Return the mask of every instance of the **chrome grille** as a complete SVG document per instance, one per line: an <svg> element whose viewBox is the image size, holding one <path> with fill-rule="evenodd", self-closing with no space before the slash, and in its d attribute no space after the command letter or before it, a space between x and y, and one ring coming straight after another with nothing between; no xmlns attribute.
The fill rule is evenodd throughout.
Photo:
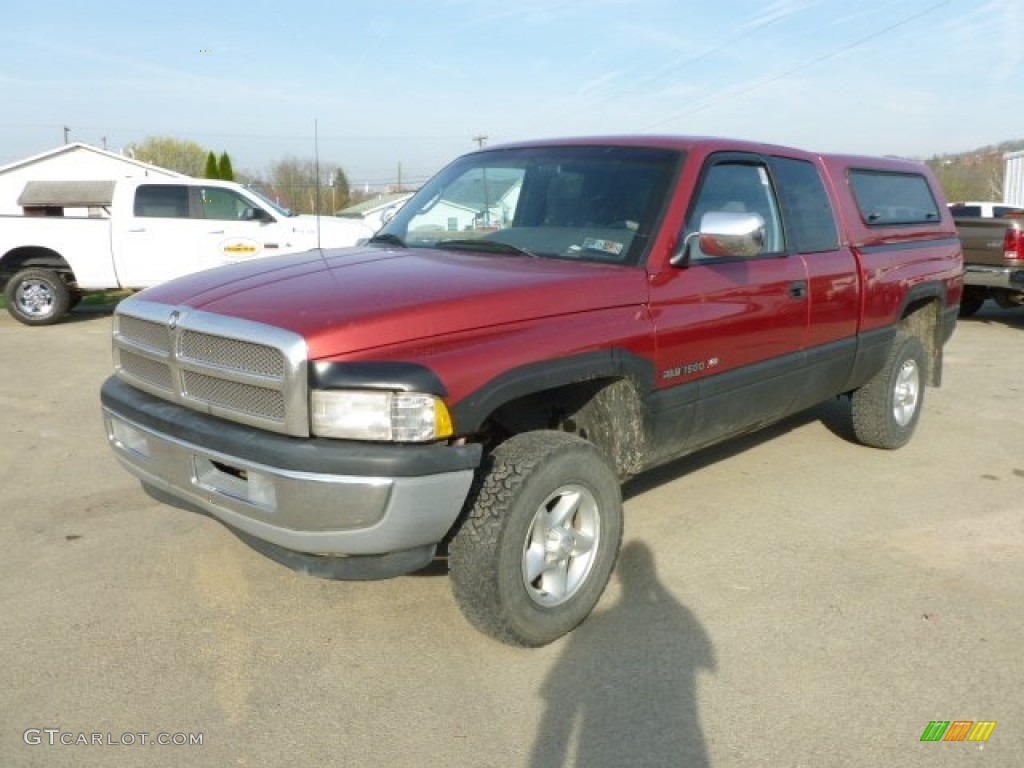
<svg viewBox="0 0 1024 768"><path fill-rule="evenodd" d="M121 334L131 339L137 344L158 351L169 352L171 344L169 330L166 325L148 321L129 316L119 316L118 321L118 329Z"/></svg>
<svg viewBox="0 0 1024 768"><path fill-rule="evenodd" d="M117 350L117 363L120 368L132 376L148 383L166 392L174 392L173 374L169 365L126 350Z"/></svg>
<svg viewBox="0 0 1024 768"><path fill-rule="evenodd" d="M305 436L309 435L305 341L300 335L267 325L185 308L177 308L132 297L122 302L116 311L114 327L114 358L116 376L138 389L198 411L207 412L226 419L290 435Z"/></svg>
<svg viewBox="0 0 1024 768"><path fill-rule="evenodd" d="M284 359L280 350L246 341L214 336L209 334L186 330L181 334L179 344L179 354L181 358L222 368L227 368L267 376L282 377L284 372Z"/></svg>
<svg viewBox="0 0 1024 768"><path fill-rule="evenodd" d="M283 422L285 417L284 399L282 393L269 388L230 381L186 370L182 372L183 393L185 397L204 403L209 403L240 413L253 415L272 420Z"/></svg>

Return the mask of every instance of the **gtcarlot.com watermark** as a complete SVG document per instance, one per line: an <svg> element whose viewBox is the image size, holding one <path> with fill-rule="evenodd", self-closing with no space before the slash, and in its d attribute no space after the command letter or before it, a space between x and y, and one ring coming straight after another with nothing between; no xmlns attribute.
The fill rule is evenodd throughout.
<svg viewBox="0 0 1024 768"><path fill-rule="evenodd" d="M104 732L67 731L57 728L27 728L22 735L25 744L32 746L143 746L151 745L166 746L203 746L204 733L166 732L124 732L120 733Z"/></svg>

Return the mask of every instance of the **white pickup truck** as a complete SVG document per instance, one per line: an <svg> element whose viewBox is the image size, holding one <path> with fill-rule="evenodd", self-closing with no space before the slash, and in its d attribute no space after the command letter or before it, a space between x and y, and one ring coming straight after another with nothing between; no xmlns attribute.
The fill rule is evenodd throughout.
<svg viewBox="0 0 1024 768"><path fill-rule="evenodd" d="M370 227L348 219L292 214L247 188L231 182L209 180L128 178L115 181L28 181L18 201L26 215L0 216L0 282L10 315L29 326L57 323L87 292L142 289L188 273L256 257L354 245L374 234Z"/></svg>

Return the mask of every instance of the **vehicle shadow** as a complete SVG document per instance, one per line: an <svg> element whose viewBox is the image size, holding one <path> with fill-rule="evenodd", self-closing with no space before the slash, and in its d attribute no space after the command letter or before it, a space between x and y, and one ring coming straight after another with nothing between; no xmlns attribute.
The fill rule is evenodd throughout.
<svg viewBox="0 0 1024 768"><path fill-rule="evenodd" d="M818 421L834 435L847 442L856 442L850 414L849 400L844 397L838 397L751 433L733 438L647 471L626 482L622 488L624 500L639 496L664 484L741 454L758 446L773 441L795 430Z"/></svg>
<svg viewBox="0 0 1024 768"><path fill-rule="evenodd" d="M837 437L848 442L856 442L850 414L849 400L844 397L838 397L787 418L772 425L707 448L646 471L624 483L622 487L623 501L627 501L675 480L779 438L790 432L818 421L830 432ZM446 576L448 572L447 551L449 540L445 539L440 543L434 560L426 567L413 575L433 577Z"/></svg>
<svg viewBox="0 0 1024 768"><path fill-rule="evenodd" d="M957 322L992 325L1002 325L1013 328L1024 329L1024 307L1004 309L998 306L992 301L987 301L975 315L967 318L959 318Z"/></svg>
<svg viewBox="0 0 1024 768"><path fill-rule="evenodd" d="M70 323L87 321L96 319L102 317L108 317L112 316L118 304L117 301L104 303L90 304L82 303L71 310L61 319L61 323Z"/></svg>
<svg viewBox="0 0 1024 768"><path fill-rule="evenodd" d="M621 596L612 607L596 614L567 637L560 657L554 663L540 691L546 703L529 761L530 768L552 768L575 764L591 768L632 766L683 766L701 768L710 765L699 715L696 686L698 673L716 670L712 641L692 612L674 598L659 581L651 551L644 543L635 541L624 546L615 572L622 586Z"/></svg>

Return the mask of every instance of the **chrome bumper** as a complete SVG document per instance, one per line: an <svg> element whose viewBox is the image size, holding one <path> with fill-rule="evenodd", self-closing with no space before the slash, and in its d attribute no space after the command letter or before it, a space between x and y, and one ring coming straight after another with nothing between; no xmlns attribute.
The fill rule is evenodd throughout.
<svg viewBox="0 0 1024 768"><path fill-rule="evenodd" d="M992 267L972 265L966 265L964 279L964 285L992 288L1000 288L1015 291L1024 291L1024 269L1012 267Z"/></svg>

